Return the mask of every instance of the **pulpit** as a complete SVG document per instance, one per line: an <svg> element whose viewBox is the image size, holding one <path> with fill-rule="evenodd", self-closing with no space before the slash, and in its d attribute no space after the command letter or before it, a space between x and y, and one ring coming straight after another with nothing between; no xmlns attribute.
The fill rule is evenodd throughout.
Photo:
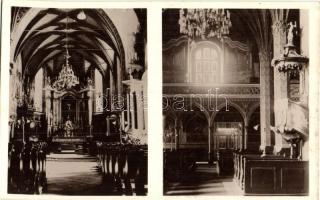
<svg viewBox="0 0 320 200"><path fill-rule="evenodd" d="M275 106L274 108L275 112L275 127L270 127L276 134L276 151L281 153L281 149L287 146L285 143L290 144L291 150L290 157L294 158L298 157L302 160L302 149L305 142L307 142L309 132L308 125L308 112L308 63L309 59L306 57L297 53L295 45L293 44L296 28L296 24L290 22L289 27L287 41L288 41L284 48L284 53L280 57L272 59L272 64L280 82L277 84L281 90L277 91L274 96ZM294 147L300 147L300 152L296 155L294 155ZM309 157L306 154L305 157Z"/></svg>

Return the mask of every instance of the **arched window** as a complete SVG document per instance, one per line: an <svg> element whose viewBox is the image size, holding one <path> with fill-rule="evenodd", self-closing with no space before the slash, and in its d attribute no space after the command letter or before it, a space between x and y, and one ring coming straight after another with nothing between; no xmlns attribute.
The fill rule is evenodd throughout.
<svg viewBox="0 0 320 200"><path fill-rule="evenodd" d="M194 50L192 56L193 59L191 72L192 82L197 83L216 83L220 82L220 58L218 49L213 45L201 45Z"/></svg>

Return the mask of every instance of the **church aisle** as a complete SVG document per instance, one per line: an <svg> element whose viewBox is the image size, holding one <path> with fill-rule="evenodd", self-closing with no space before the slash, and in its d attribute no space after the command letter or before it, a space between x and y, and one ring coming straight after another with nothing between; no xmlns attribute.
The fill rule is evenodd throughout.
<svg viewBox="0 0 320 200"><path fill-rule="evenodd" d="M97 165L96 158L85 155L75 154L52 154L48 156L47 167L47 180L48 188L46 194L71 195L103 195L102 184L102 177L98 170Z"/></svg>
<svg viewBox="0 0 320 200"><path fill-rule="evenodd" d="M179 182L174 182L168 183L165 193L165 195L242 195L240 188L233 182L233 176L219 176L217 173L216 166L210 166L207 164L198 164L198 165L194 173L190 173L188 176L184 175L182 181L178 183Z"/></svg>
<svg viewBox="0 0 320 200"><path fill-rule="evenodd" d="M48 187L47 194L72 195L93 195L97 191L98 191L101 184L102 179L101 174L98 173L96 166L97 164L94 158L85 155L71 154L52 154L48 156L47 167L47 175Z"/></svg>

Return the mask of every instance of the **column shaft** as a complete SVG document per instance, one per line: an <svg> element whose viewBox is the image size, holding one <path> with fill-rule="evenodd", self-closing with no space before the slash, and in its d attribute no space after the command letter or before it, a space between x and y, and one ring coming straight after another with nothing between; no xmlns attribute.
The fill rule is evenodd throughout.
<svg viewBox="0 0 320 200"><path fill-rule="evenodd" d="M273 148L271 142L270 121L271 121L270 114L271 108L270 95L270 79L271 79L270 75L271 71L271 63L269 51L265 48L260 48L259 54L260 64L260 103L261 109L260 113L261 133L261 144L260 149L263 150L264 154L262 155L268 154L272 154L273 152Z"/></svg>
<svg viewBox="0 0 320 200"><path fill-rule="evenodd" d="M274 103L275 127L284 126L286 123L286 117L288 98L288 78L287 73L280 72L276 69L274 69ZM272 26L273 30L273 45L274 57L277 58L281 57L283 55L284 47L286 43L286 27L284 21L275 21ZM280 152L284 148L289 148L287 143L280 134L275 134L275 152Z"/></svg>

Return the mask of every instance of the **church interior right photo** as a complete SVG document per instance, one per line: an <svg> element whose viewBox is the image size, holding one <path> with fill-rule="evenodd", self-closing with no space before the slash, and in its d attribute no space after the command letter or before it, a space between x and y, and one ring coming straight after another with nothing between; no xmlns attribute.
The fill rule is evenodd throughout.
<svg viewBox="0 0 320 200"><path fill-rule="evenodd" d="M162 102L163 108L163 185L164 195L305 195L309 194L309 71L309 11L301 9L190 9L183 8L179 9L162 9L162 28L163 92Z"/></svg>

